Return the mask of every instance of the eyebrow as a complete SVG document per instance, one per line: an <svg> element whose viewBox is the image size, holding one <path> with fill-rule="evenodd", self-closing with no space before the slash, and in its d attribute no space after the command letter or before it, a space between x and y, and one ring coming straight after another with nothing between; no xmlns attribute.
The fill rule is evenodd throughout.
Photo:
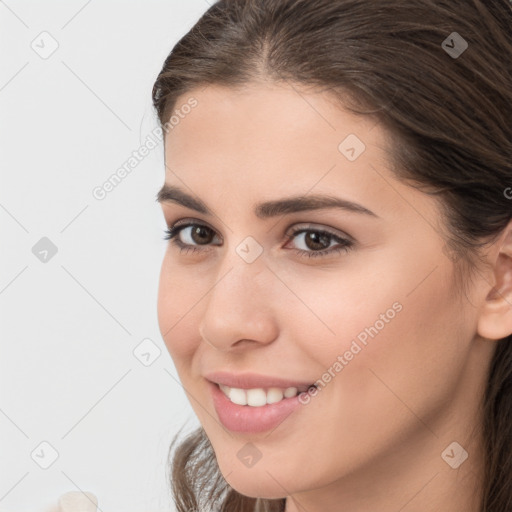
<svg viewBox="0 0 512 512"><path fill-rule="evenodd" d="M261 219L265 219L282 215L296 212L335 208L371 216L378 218L379 216L370 210L357 203L333 196L327 195L310 195L306 196L296 196L263 202L256 205L254 211L255 215ZM157 194L156 199L159 203L168 202L172 202L206 215L214 216L213 212L209 209L203 201L198 198L194 197L178 187L164 184Z"/></svg>

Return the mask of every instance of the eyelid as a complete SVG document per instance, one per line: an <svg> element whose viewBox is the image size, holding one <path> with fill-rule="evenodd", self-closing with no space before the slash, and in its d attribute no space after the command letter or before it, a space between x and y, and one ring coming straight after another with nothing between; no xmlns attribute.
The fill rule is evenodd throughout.
<svg viewBox="0 0 512 512"><path fill-rule="evenodd" d="M343 236L348 238L351 240L355 240L349 234L344 231L324 225L320 223L312 222L296 222L292 225L294 229L315 229L321 231L329 231L331 234ZM193 217L189 217L181 219L174 222L169 222L169 227L170 229L178 227L178 226L194 224L197 223L205 226L216 232L217 230L213 227L206 221L202 219L198 219ZM335 232L330 231L334 230Z"/></svg>
<svg viewBox="0 0 512 512"><path fill-rule="evenodd" d="M358 244L354 238L343 231L309 222L295 224L283 234L287 241L281 248L286 250L286 246L295 238L303 233L314 232L325 234L333 239L339 245L334 247L329 248L318 251L312 251L300 249L287 249L294 250L299 256L316 257L328 257L340 253L346 253L355 247ZM174 222L166 231L165 240L170 240L172 244L180 249L180 252L201 252L205 253L211 251L211 246L219 244L206 244L203 246L184 243L180 241L179 236L182 230L189 227L198 226L206 227L212 231L223 243L222 237L206 222L196 219L187 218Z"/></svg>
<svg viewBox="0 0 512 512"><path fill-rule="evenodd" d="M328 227L320 224L314 223L308 222L310 223L302 223L294 224L290 229L286 231L285 236L288 237L292 237L296 236L299 232L304 231L314 231L325 232L334 237L342 238L355 243L355 239L347 233L343 231L333 228Z"/></svg>
<svg viewBox="0 0 512 512"><path fill-rule="evenodd" d="M211 226L208 222L201 219L193 218L184 218L169 224L168 227L169 230L175 230L180 227L184 227L182 228L198 225L206 227L210 229L222 240L223 240L222 236L218 233L216 229Z"/></svg>
<svg viewBox="0 0 512 512"><path fill-rule="evenodd" d="M355 239L346 232L317 223L307 222L300 223L295 223L285 231L284 235L288 240L289 236L296 235L298 230L313 230L326 232L334 236L338 236L349 240L355 243ZM201 219L193 218L184 218L168 225L169 229L177 228L180 226L189 226L192 224L198 224L206 226L217 234L222 241L223 237L219 234L216 229L211 226L208 222Z"/></svg>

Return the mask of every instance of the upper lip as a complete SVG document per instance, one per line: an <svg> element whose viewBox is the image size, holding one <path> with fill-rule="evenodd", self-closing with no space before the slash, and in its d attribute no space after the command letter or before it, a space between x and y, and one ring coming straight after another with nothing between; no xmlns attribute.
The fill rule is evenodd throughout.
<svg viewBox="0 0 512 512"><path fill-rule="evenodd" d="M314 383L290 379L253 373L245 373L235 374L225 371L216 371L204 374L204 377L209 381L231 387L243 389L262 388L267 388L274 387L284 389L291 387L296 387L299 392L306 391Z"/></svg>

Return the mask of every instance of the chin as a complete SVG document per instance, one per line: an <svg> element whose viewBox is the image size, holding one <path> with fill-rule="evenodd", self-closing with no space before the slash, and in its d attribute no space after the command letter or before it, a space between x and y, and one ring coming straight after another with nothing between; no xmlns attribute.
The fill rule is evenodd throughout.
<svg viewBox="0 0 512 512"><path fill-rule="evenodd" d="M235 490L242 495L253 498L276 499L281 499L286 497L288 492L293 492L296 490L290 488L291 484L288 480L288 475L281 475L275 468L268 468L263 464L258 464L250 468L244 467L236 458L236 462L230 460L223 463L223 460L218 461L219 468L226 482Z"/></svg>

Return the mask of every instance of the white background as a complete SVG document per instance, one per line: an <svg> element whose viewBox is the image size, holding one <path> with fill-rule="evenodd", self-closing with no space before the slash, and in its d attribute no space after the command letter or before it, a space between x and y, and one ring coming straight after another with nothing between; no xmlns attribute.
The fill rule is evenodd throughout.
<svg viewBox="0 0 512 512"><path fill-rule="evenodd" d="M0 344L0 512L43 511L65 492L81 490L96 494L101 512L173 511L166 471L167 451L173 436L184 423L189 431L198 423L184 394L158 328L156 306L159 271L165 245L163 238L164 220L154 197L164 180L163 151L161 143L103 200L94 199L91 191L102 184L138 149L158 123L151 105L151 88L167 54L209 6L206 0L115 1L111 0L26 1L0 0ZM31 252L34 245L45 236L57 247L57 253L44 263ZM162 353L149 367L142 364L132 352L146 338L154 354ZM39 35L46 30L58 43L57 51L43 59L30 45L37 45L42 53L51 49L52 40ZM39 466L52 456L45 440L58 452L58 457L48 469Z"/></svg>

